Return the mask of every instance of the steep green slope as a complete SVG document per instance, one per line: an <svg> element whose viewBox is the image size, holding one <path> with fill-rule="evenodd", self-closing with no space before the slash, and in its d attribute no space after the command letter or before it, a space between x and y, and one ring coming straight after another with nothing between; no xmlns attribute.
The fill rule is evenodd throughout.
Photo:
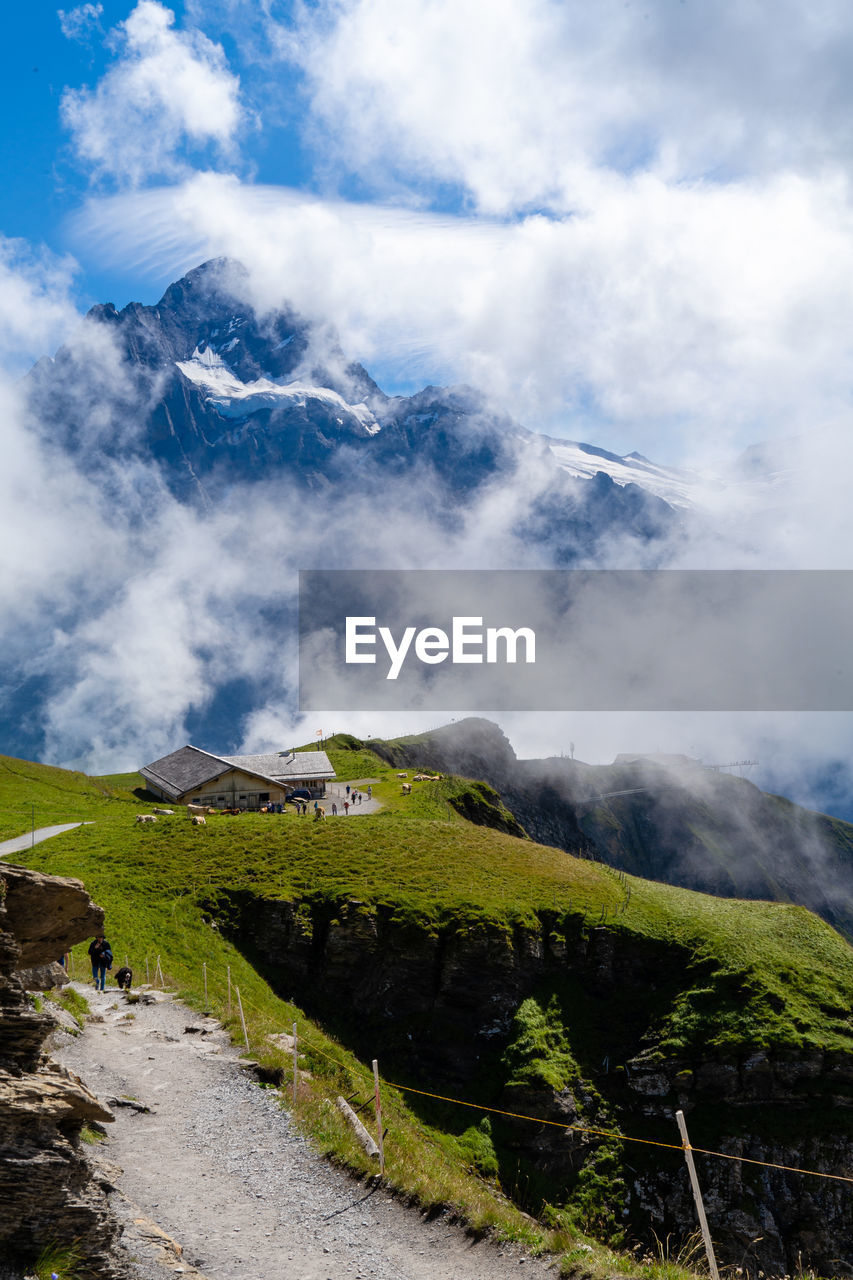
<svg viewBox="0 0 853 1280"><path fill-rule="evenodd" d="M853 950L831 927L798 906L720 899L633 877L596 862L463 820L459 797L483 795L459 778L419 784L405 797L395 770L360 745L338 747L340 776L370 778L386 805L379 813L319 822L294 815L211 816L204 828L192 828L183 812L145 828L133 822L138 805L89 791L95 823L33 849L25 861L49 872L79 876L107 910L107 929L119 961L127 954L138 975L157 959L180 989L200 996L203 960L220 1008L227 963L257 1019L258 1037L289 1027L293 1000L365 1061L376 1055L399 1084L474 1102L482 1112L409 1094L394 1104L400 1144L391 1178L411 1192L419 1163L402 1140L422 1129L442 1158L418 1194L428 1203L461 1160L526 1209L569 1231L592 1230L618 1240L626 1223L637 1233L689 1232L691 1204L679 1180L681 1165L654 1148L628 1148L618 1134L672 1144L674 1107L687 1108L702 1143L717 1151L739 1143L756 1158L832 1172L853 1148ZM761 1267L785 1269L806 1238L823 1258L846 1211L841 1203L738 1168L739 1183L711 1168L719 1234L731 1259L737 1246L736 1212L766 1223ZM566 1142L567 1122L603 1129L614 1137ZM493 1115L488 1108L546 1119L554 1131ZM470 1189L453 1193L471 1216L487 1221L496 1208L471 1210ZM339 1150L343 1138L324 1123L324 1141ZM356 1066L334 1088L346 1092L359 1076Z"/></svg>
<svg viewBox="0 0 853 1280"><path fill-rule="evenodd" d="M205 829L192 828L182 813L148 828L134 825L131 814L105 818L35 850L31 863L58 874L74 874L111 906L112 928L142 946L144 927L133 904L191 898L201 903L239 892L261 899L333 904L348 900L389 909L396 920L431 930L447 927L470 929L482 921L509 937L514 928L597 927L675 953L684 968L678 1000L667 1014L664 1039L671 1043L812 1045L853 1052L853 951L833 930L802 908L768 903L727 900L614 874L608 867L482 827L382 811L376 815L319 822L294 815L278 818L250 815L210 818ZM709 980L715 992L696 1021L694 992L707 992ZM146 946L156 946L156 934L150 933Z"/></svg>

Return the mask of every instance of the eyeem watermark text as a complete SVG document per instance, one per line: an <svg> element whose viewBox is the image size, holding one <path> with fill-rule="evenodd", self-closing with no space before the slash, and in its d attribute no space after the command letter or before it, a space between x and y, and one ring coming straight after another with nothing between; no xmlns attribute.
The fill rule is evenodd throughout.
<svg viewBox="0 0 853 1280"><path fill-rule="evenodd" d="M299 573L300 701L302 709L481 711L853 711L853 571L415 570L307 570Z"/></svg>
<svg viewBox="0 0 853 1280"><path fill-rule="evenodd" d="M403 629L397 641L390 627L376 625L376 616L347 616L345 634L345 663L350 664L376 664L377 636L385 648L389 661L386 680L397 679L410 652L420 662L432 665L449 660L455 664L507 663L514 664L519 661L519 650L523 650L523 661L528 664L535 663L535 633L531 628L483 627L483 616L453 616L450 631L434 626L419 628L408 626Z"/></svg>

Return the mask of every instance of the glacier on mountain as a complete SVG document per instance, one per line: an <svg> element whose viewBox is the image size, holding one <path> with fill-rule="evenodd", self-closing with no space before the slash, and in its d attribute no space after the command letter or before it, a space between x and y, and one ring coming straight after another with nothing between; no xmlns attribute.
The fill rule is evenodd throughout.
<svg viewBox="0 0 853 1280"><path fill-rule="evenodd" d="M263 376L246 383L240 379L211 345L201 349L197 346L188 360L175 361L176 366L186 379L201 390L207 403L214 407L221 416L234 419L247 417L263 409L270 409L290 402L304 408L308 399L322 402L333 410L340 425L344 425L345 418L352 418L370 435L375 435L381 428L374 415L365 403L350 404L337 391L301 380L284 383ZM228 351L240 339L232 339L222 350ZM289 337L277 349L287 345Z"/></svg>

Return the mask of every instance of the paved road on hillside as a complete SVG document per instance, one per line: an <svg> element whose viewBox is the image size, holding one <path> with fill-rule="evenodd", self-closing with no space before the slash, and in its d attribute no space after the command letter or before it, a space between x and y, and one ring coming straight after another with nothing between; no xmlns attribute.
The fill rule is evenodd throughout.
<svg viewBox="0 0 853 1280"><path fill-rule="evenodd" d="M276 1092L261 1089L242 1068L224 1030L172 999L129 1005L114 987L101 994L80 985L99 1021L89 1022L81 1036L71 1039L53 1055L79 1074L102 1099L133 1099L151 1113L117 1105L103 1154L123 1169L109 1178L120 1190L112 1199L127 1228L126 1245L138 1261L131 1271L138 1280L163 1280L181 1273L183 1280L515 1280L520 1274L534 1280L554 1279L557 1270L513 1247L474 1242L442 1216L430 1221L392 1199L380 1188L358 1183L320 1157L292 1126ZM180 1255L166 1240L178 1242Z"/></svg>
<svg viewBox="0 0 853 1280"><path fill-rule="evenodd" d="M91 823L72 822L74 823L61 824L39 828L34 831L21 836L0 842L0 858L23 851L47 839L83 825L91 825Z"/></svg>

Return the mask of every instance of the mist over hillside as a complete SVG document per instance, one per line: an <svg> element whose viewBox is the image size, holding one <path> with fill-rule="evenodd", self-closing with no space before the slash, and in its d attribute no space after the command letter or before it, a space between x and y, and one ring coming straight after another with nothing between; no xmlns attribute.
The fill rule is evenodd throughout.
<svg viewBox="0 0 853 1280"><path fill-rule="evenodd" d="M483 779L495 787L532 839L605 862L631 874L720 896L795 902L808 907L853 941L853 825L766 793L746 779L707 767L687 757L627 755L608 765L591 765L570 758L518 759L500 727L486 720L472 717L420 736L370 744L385 758L397 765L455 772Z"/></svg>

